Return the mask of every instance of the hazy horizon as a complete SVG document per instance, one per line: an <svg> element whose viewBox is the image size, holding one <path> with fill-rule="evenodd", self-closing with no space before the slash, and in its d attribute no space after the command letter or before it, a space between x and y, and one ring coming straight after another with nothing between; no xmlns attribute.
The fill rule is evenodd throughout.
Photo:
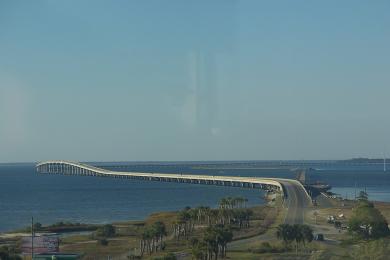
<svg viewBox="0 0 390 260"><path fill-rule="evenodd" d="M33 162L55 159L80 161L202 161L257 160L326 160L348 159L360 157L383 158L383 154L390 155L390 122L388 118L390 90L390 15L390 1L336 1L317 2L299 1L285 3L254 1L114 1L43 1L1 1L0 7L0 163Z"/></svg>

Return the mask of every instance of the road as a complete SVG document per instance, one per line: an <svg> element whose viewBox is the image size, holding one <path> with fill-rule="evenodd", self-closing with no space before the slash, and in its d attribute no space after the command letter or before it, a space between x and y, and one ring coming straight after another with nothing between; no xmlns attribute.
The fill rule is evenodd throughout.
<svg viewBox="0 0 390 260"><path fill-rule="evenodd" d="M304 220L305 212L311 204L311 201L306 192L303 186L293 180L285 180L277 179L283 185L286 197L284 204L287 209L286 215L284 219L284 224L303 224ZM273 231L269 232L256 236L245 239L237 240L232 242L227 245L230 250L237 250L241 249L243 245L249 245L256 242L261 240L266 241L274 239L275 235Z"/></svg>
<svg viewBox="0 0 390 260"><path fill-rule="evenodd" d="M295 182L284 180L285 181L280 181L284 188L287 197L284 203L287 208L287 212L285 218L284 223L289 224L303 224L304 222L305 211L311 203L304 189L301 185L297 185Z"/></svg>

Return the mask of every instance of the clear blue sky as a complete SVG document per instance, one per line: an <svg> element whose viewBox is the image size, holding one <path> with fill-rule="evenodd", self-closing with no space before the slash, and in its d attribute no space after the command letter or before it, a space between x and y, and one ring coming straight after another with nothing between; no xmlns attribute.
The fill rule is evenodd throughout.
<svg viewBox="0 0 390 260"><path fill-rule="evenodd" d="M82 161L195 160L337 159L361 156L380 157L385 150L390 154L390 14L390 1L180 1L22 1L0 1L0 162L37 161L51 159L62 159Z"/></svg>

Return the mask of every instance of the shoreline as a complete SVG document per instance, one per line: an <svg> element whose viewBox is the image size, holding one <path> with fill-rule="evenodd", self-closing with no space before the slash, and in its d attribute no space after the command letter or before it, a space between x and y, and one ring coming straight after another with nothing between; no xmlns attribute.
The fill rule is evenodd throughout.
<svg viewBox="0 0 390 260"><path fill-rule="evenodd" d="M64 225L59 226L58 223L54 223L46 225L44 225L42 230L37 231L36 234L44 235L45 234L56 234L60 236L68 234L84 232L92 232L100 227L108 224L115 225L140 225L148 220L152 216L162 214L174 214L181 210L167 211L159 211L153 212L148 215L142 219L138 219L116 220L104 222L96 223L86 223L64 222ZM31 235L30 231L26 231L31 227L25 227L7 231L0 231L0 239L14 237L30 236ZM265 204L251 205L247 208L254 208L268 206L274 206L274 202L277 196L276 194L267 194L263 198ZM333 203L333 207L324 207L327 208L338 208L338 203L342 203L344 202L348 204L354 203L354 200L346 199L342 199L328 198ZM390 202L386 201L380 201L372 200L371 202L380 207L385 207L390 206ZM390 224L390 218L389 221Z"/></svg>
<svg viewBox="0 0 390 260"><path fill-rule="evenodd" d="M60 252L66 254L73 253L88 257L110 256L115 257L125 257L131 252L138 255L140 236L145 228L159 221L163 222L170 231L175 224L181 210L177 211L161 211L152 213L142 220L113 221L107 224L79 224L84 227L94 227L96 230L73 232L61 232L53 234L60 238ZM256 257L263 256L256 251L265 243L270 243L277 248L280 244L275 235L276 229L279 225L284 223L284 217L287 212L277 194L268 194L265 205L252 206L243 208L255 212L250 221L250 228L235 231L233 240L229 243L228 252L232 259L241 259L245 255ZM313 246L322 250L331 251L346 240L346 230L339 230L326 221L329 216L339 216L342 212L344 221L349 218L356 201L352 200L329 199L330 203L309 207L305 212L305 223L311 227L315 234L323 234L326 242L314 242ZM189 257L191 253L185 240L179 241L170 236L163 239L167 246L167 251L154 253L152 257L157 257L167 253ZM16 246L22 237L30 233L21 233L9 232L0 236L0 245ZM390 202L373 202L390 223ZM104 238L99 236L98 228L106 225L112 225L116 231L115 235ZM199 232L205 228L204 224L198 222L194 236L199 237ZM107 244L100 244L103 239ZM283 255L289 252L278 252Z"/></svg>
<svg viewBox="0 0 390 260"><path fill-rule="evenodd" d="M100 227L109 224L114 225L140 225L145 222L151 217L155 215L164 214L175 214L181 210L179 208L178 210L162 211L156 211L149 214L142 219L126 220L117 220L109 221L101 223L84 223L64 222L65 225L61 226L56 225L57 223L48 224L43 226L44 229L43 232L39 231L35 232L37 234L56 234L60 236L72 233L83 232L92 232ZM14 229L9 231L0 231L0 239L7 238L16 237L31 236L31 232L26 230L30 228L28 225L27 227ZM263 204L249 205L248 208L254 208L268 206L272 206L277 196L276 194L266 194L261 198L264 202ZM57 227L63 230L62 231L56 232L51 232ZM79 229L66 231L65 229L78 228L76 227L80 227ZM209 207L215 209L218 207ZM85 226L85 229L81 228ZM35 222L38 223L39 221Z"/></svg>

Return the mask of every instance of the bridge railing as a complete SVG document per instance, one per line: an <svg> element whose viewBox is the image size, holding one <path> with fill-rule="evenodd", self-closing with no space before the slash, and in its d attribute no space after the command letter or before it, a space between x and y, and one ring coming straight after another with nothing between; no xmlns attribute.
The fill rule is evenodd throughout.
<svg viewBox="0 0 390 260"><path fill-rule="evenodd" d="M105 176L120 178L147 179L149 180L192 183L219 185L243 187L269 190L284 193L284 189L282 184L276 180L271 178L242 177L232 176L216 176L202 175L180 174L152 173L126 172L120 172L112 171L81 163L66 161L47 161L36 164L37 171L41 173L70 174L82 175Z"/></svg>

